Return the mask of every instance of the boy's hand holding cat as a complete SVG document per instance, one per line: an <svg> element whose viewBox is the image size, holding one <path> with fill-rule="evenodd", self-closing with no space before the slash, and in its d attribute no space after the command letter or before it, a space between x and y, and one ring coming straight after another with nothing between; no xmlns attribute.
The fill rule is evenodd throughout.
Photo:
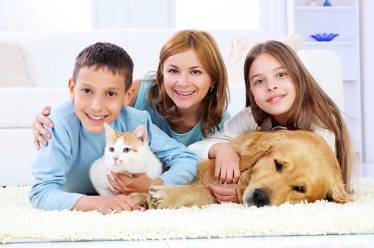
<svg viewBox="0 0 374 248"><path fill-rule="evenodd" d="M149 178L145 173L139 173L128 175L130 174L122 173L112 173L112 178L109 176L107 177L111 185L115 190L117 194L127 194L135 192L148 192L151 185L159 185L163 184L162 180L158 178L154 179Z"/></svg>

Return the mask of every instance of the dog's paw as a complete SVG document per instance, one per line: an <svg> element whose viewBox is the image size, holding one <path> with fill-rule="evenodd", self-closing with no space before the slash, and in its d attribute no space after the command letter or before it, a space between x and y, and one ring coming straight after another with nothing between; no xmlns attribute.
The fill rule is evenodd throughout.
<svg viewBox="0 0 374 248"><path fill-rule="evenodd" d="M146 209L148 208L147 201L147 194L145 193L131 193L129 196L133 203L134 203Z"/></svg>
<svg viewBox="0 0 374 248"><path fill-rule="evenodd" d="M156 186L151 186L148 195L148 207L151 209L156 209L171 208L172 206L170 198L168 195L166 186L158 185Z"/></svg>

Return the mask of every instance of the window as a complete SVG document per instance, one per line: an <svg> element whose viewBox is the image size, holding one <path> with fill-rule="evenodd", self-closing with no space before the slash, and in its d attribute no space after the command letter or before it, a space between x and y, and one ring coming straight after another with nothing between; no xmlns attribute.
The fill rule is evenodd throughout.
<svg viewBox="0 0 374 248"><path fill-rule="evenodd" d="M282 0L77 0L0 0L0 30L24 29L39 30L63 29L72 30L79 30L125 28L156 29L170 28L183 29L190 28L206 30L218 29L223 30L256 30L267 29L264 10L264 6L270 7Z"/></svg>
<svg viewBox="0 0 374 248"><path fill-rule="evenodd" d="M223 0L175 0L175 7L176 29L183 29L187 28L204 29L252 29L257 30L261 29L261 17L260 0L229 0L231 1Z"/></svg>
<svg viewBox="0 0 374 248"><path fill-rule="evenodd" d="M91 28L91 0L57 0L53 1L49 0L0 0L0 29L7 30L22 30L26 29L33 30L50 30L54 29L81 30L86 30Z"/></svg>

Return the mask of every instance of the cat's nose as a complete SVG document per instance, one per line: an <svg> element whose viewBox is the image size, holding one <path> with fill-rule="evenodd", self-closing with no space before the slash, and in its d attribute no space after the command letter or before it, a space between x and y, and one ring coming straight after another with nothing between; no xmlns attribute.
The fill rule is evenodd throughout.
<svg viewBox="0 0 374 248"><path fill-rule="evenodd" d="M116 162L118 159L118 157L113 157L114 162Z"/></svg>

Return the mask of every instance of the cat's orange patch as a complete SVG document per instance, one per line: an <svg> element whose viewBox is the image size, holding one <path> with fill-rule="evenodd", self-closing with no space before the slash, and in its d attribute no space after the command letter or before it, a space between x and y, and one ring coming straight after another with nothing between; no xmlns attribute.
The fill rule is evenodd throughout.
<svg viewBox="0 0 374 248"><path fill-rule="evenodd" d="M137 138L132 132L119 132L111 136L109 140L110 143L113 144L119 139L122 139L126 145L130 146L134 151L138 151L138 150L141 145L141 143Z"/></svg>

